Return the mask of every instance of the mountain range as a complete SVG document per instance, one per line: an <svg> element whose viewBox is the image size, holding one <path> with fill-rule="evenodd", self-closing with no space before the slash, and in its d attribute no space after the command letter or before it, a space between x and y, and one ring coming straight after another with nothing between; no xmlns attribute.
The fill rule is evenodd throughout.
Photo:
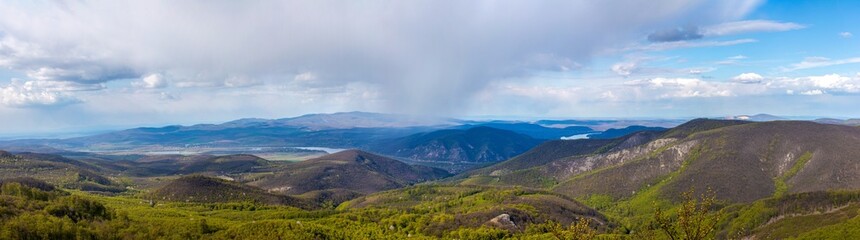
<svg viewBox="0 0 860 240"><path fill-rule="evenodd" d="M377 149L378 154L362 150L346 150L298 162L270 161L251 155L128 155L120 158L91 153L66 157L54 154L0 152L0 172L5 177L31 177L60 188L120 196L142 191L145 198L161 202L182 202L190 204L250 203L287 206L302 209L337 209L345 213L368 214L384 219L388 229L410 226L410 234L440 237L462 228L487 228L499 230L501 235L527 233L549 222L570 224L585 218L593 224L587 226L603 233L631 236L636 232L648 232L656 209L678 210L685 201L685 192L711 192L717 201L712 207L724 213L716 224L714 237L784 238L824 232L829 228L850 229L860 205L860 147L860 128L847 125L785 120L760 122L737 120L696 119L672 128L654 128L632 127L603 132L608 137L570 140L540 140L526 134L485 126L436 130L388 139L388 145L367 145ZM454 175L441 169L406 163L434 158L465 161L478 159L486 165ZM397 222L399 218L418 220L421 227ZM611 139L610 134L623 135ZM814 221L826 217L829 221Z"/></svg>
<svg viewBox="0 0 860 240"><path fill-rule="evenodd" d="M416 134L383 142L370 148L375 151L390 155L418 161L443 161L485 163L502 161L524 152L543 141L524 134L515 133L511 131L482 126L465 129L450 129Z"/></svg>
<svg viewBox="0 0 860 240"><path fill-rule="evenodd" d="M301 153L305 147L320 147L338 149L361 149L417 161L481 163L501 161L521 153L541 142L574 135L589 134L594 137L610 138L641 130L625 126L629 121L607 120L548 121L523 122L519 121L475 121L361 112L345 112L329 114L310 114L292 118L272 119L247 118L219 124L202 124L187 126L142 127L82 137L63 139L25 139L0 142L0 148L23 152L34 152L72 154L83 152L106 153L110 155L151 154L228 154L243 153L263 155L296 155L285 159L307 158L320 153ZM624 126L603 132L592 130L593 126L606 127L614 124ZM654 124L665 125L668 121L656 120Z"/></svg>

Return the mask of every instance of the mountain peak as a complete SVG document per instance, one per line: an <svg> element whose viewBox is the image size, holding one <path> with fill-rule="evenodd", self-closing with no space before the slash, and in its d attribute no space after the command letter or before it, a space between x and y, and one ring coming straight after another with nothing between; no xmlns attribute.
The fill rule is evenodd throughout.
<svg viewBox="0 0 860 240"><path fill-rule="evenodd" d="M670 130L663 137L670 138L683 138L687 136L696 132L709 130L728 126L744 124L751 123L750 121L736 120L725 120L715 119L700 118L696 119L693 119Z"/></svg>

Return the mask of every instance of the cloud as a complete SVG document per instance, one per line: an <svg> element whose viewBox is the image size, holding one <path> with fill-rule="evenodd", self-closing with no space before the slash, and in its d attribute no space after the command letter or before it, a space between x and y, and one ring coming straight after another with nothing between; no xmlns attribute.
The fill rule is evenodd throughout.
<svg viewBox="0 0 860 240"><path fill-rule="evenodd" d="M714 97L724 97L736 95L725 85L709 82L694 78L653 78L649 79L636 80L625 82L624 85L641 90L648 90L649 95L654 95L657 99L672 98Z"/></svg>
<svg viewBox="0 0 860 240"><path fill-rule="evenodd" d="M242 75L237 75L239 76L231 76L224 80L223 85L225 87L233 88L240 87L247 87L254 86L262 84L262 81L251 77Z"/></svg>
<svg viewBox="0 0 860 240"><path fill-rule="evenodd" d="M630 75L635 71L638 69L638 63L636 62L622 62L614 64L611 68L611 70L617 74L625 77Z"/></svg>
<svg viewBox="0 0 860 240"><path fill-rule="evenodd" d="M143 88L148 88L152 89L157 88L163 88L167 87L167 82L165 78L162 74L154 73L156 74L150 74L143 77L140 81L132 82L132 85L136 87Z"/></svg>
<svg viewBox="0 0 860 240"><path fill-rule="evenodd" d="M812 86L824 89L829 89L838 90L846 92L860 92L860 81L851 78L846 76L841 76L837 74L830 74L828 75L807 77L806 80L810 82Z"/></svg>
<svg viewBox="0 0 860 240"><path fill-rule="evenodd" d="M299 74L295 75L294 80L294 81L307 82L317 80L318 77L314 73L310 72L306 72Z"/></svg>
<svg viewBox="0 0 860 240"><path fill-rule="evenodd" d="M850 32L840 32L838 35L843 38L849 38L853 37L853 34Z"/></svg>
<svg viewBox="0 0 860 240"><path fill-rule="evenodd" d="M700 39L704 36L699 30L699 28L695 26L689 26L685 27L681 27L677 28L658 31L648 35L647 39L652 42L667 42L682 41Z"/></svg>
<svg viewBox="0 0 860 240"><path fill-rule="evenodd" d="M715 62L715 64L722 65L733 65L738 64L740 60L741 60L749 58L743 55L737 55L735 56L729 57L724 60Z"/></svg>
<svg viewBox="0 0 860 240"><path fill-rule="evenodd" d="M783 71L791 71L832 66L848 64L860 63L860 57L833 60L828 58L820 57L808 57L801 62L789 65L788 67L782 67Z"/></svg>
<svg viewBox="0 0 860 240"><path fill-rule="evenodd" d="M680 68L668 67L664 64L669 62L672 66L677 63L686 61L686 59L675 57L653 56L646 55L639 53L632 53L624 56L622 61L616 63L609 67L611 71L620 76L627 78L632 76L643 77L658 77L684 75L699 75L716 70L716 68L710 67L694 67Z"/></svg>
<svg viewBox="0 0 860 240"><path fill-rule="evenodd" d="M709 26L701 27L689 25L688 26L673 28L657 31L648 35L647 40L653 42L670 42L687 41L701 39L707 37L715 37L757 32L775 32L795 30L805 28L805 26L796 23L786 22L780 22L765 20L747 20L739 21L727 22Z"/></svg>
<svg viewBox="0 0 860 240"><path fill-rule="evenodd" d="M762 77L761 83L753 84L696 78L687 78L659 77L628 80L620 76L599 79L581 78L569 79L568 83L588 81L588 84L566 84L562 82L550 80L524 83L512 82L500 85L483 92L477 102L479 109L490 109L489 112L558 114L563 117L574 114L578 116L592 114L605 117L605 114L620 114L624 116L642 116L643 112L659 112L656 116L664 117L668 114L678 114L685 116L691 112L704 115L714 115L719 111L737 112L739 107L758 111L793 110L804 104L809 104L805 111L812 111L837 104L850 110L860 96L860 75L845 76L830 74L823 75L796 77ZM843 103L831 103L809 102L808 96L835 96L849 101ZM751 73L745 77L756 78ZM786 97L793 94L797 97Z"/></svg>
<svg viewBox="0 0 860 240"><path fill-rule="evenodd" d="M790 94L797 92L804 95L817 95L829 93L850 94L855 94L860 93L860 76L850 77L837 74L826 74L828 75L810 76L791 78L778 78L769 83L770 87L788 89Z"/></svg>
<svg viewBox="0 0 860 240"><path fill-rule="evenodd" d="M159 99L167 101L179 100L180 98L176 95L170 93L164 92L159 93L160 96Z"/></svg>
<svg viewBox="0 0 860 240"><path fill-rule="evenodd" d="M134 79L148 73L160 73L169 77L171 86L188 88L207 87L242 88L264 84L272 79L291 79L298 73L311 72L319 76L318 84L332 86L361 83L379 88L379 97L389 111L449 112L477 92L499 79L521 79L535 71L575 69L606 49L634 41L644 29L656 29L668 22L685 22L691 18L704 25L741 19L763 1L756 0L694 1L659 0L649 2L621 0L599 1L548 1L539 3L518 1L376 1L357 3L345 3L338 1L269 1L255 2L165 1L156 0L123 3L109 1L39 2L7 3L0 10L0 66L26 73L33 80L75 82L85 84L97 84L120 79ZM714 46L746 43L752 40L655 46L651 48L671 49L686 46ZM649 9L649 14L641 14L641 9Z"/></svg>
<svg viewBox="0 0 860 240"><path fill-rule="evenodd" d="M760 75L756 73L743 73L739 75L732 78L733 81L740 83L748 84L757 83L761 83L763 79L765 78Z"/></svg>
<svg viewBox="0 0 860 240"><path fill-rule="evenodd" d="M728 46L758 42L754 39L736 39L738 40L718 41L686 41L664 42L653 43L645 45L636 45L623 49L626 51L663 51L676 49L689 48L712 47L717 47Z"/></svg>
<svg viewBox="0 0 860 240"><path fill-rule="evenodd" d="M201 73L189 76L181 76L171 75L171 81L175 82L174 86L181 88L242 88L262 85L264 84L264 80L257 78L244 75L226 75L226 76Z"/></svg>
<svg viewBox="0 0 860 240"><path fill-rule="evenodd" d="M811 90L800 92L801 95L809 95L807 96L820 95L825 94L824 90L816 89L815 90Z"/></svg>
<svg viewBox="0 0 860 240"><path fill-rule="evenodd" d="M730 22L709 26L702 28L701 34L707 37L712 37L732 35L757 32L777 32L801 29L805 28L805 26L796 23L788 22L779 22L767 20L747 20L743 21L738 21Z"/></svg>
<svg viewBox="0 0 860 240"><path fill-rule="evenodd" d="M89 49L84 49L87 43L79 43L79 45L73 43L51 42L51 40L63 41L63 37L42 40L50 43L33 42L22 39L14 32L8 32L0 37L0 66L25 72L30 79L49 81L69 81L87 84L100 83L118 79L133 78L139 76L130 66L126 66L119 62L115 62L116 58L101 56L102 52L94 52ZM10 24L9 19L0 18L0 31L8 30ZM0 10L3 14L20 15L21 13L10 14L6 11ZM47 37L45 36L32 36L36 37ZM47 29L40 29L47 32Z"/></svg>
<svg viewBox="0 0 860 240"><path fill-rule="evenodd" d="M82 90L72 86L63 86L63 82L56 85L50 84L45 84L45 82L22 82L14 79L10 84L4 87L0 87L0 104L6 106L19 108L42 107L60 106L82 102L80 100L61 92L67 90Z"/></svg>

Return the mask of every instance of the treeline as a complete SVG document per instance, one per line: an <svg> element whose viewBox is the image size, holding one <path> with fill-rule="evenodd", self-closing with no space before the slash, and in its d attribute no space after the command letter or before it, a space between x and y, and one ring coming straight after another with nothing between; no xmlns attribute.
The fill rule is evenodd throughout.
<svg viewBox="0 0 860 240"><path fill-rule="evenodd" d="M75 194L56 189L52 185L33 179L0 180L0 239L220 239L398 239L409 238L422 239L445 238L468 239L491 239L510 238L543 239L568 236L578 236L584 233L596 234L586 223L573 224L569 227L553 222L531 225L524 231L514 232L489 226L455 229L436 236L427 236L418 231L424 221L415 221L420 216L399 210L372 209L307 211L248 203L199 204L179 203L144 205L119 210L108 207L95 196ZM182 208L191 208L206 212L217 212L252 217L262 216L263 220L240 221L225 224L217 219L202 217L189 218L168 216L154 220L140 216L148 214L166 214Z"/></svg>
<svg viewBox="0 0 860 240"><path fill-rule="evenodd" d="M100 202L59 190L48 184L37 180L24 178L0 181L0 239L137 239L176 238L199 238L216 230L209 227L203 218L196 224L175 224L171 222L154 223L137 222L130 219L128 212L120 212L110 209Z"/></svg>
<svg viewBox="0 0 860 240"><path fill-rule="evenodd" d="M753 232L729 234L720 230L732 227L731 223L743 220L748 215L765 221L776 216L806 213L810 211L828 211L860 200L860 194L851 192L812 193L789 195L776 199L762 200L758 209L754 203L742 209L720 208L712 191L700 196L691 191L683 194L681 203L657 210L653 217L642 219L648 227L632 232L618 232L618 228L607 228L607 223L584 210L572 221L559 221L550 215L562 213L536 209L543 207L558 209L567 205L552 206L553 202L562 200L550 195L518 188L508 189L434 186L423 185L376 195L368 207L349 207L347 203L339 208L309 211L289 207L248 202L216 203L155 202L127 197L108 197L60 190L49 184L33 179L0 180L0 239L441 239L710 239L731 236L743 237ZM846 224L833 226L841 230L854 229L860 221L842 221ZM845 208L853 213L857 208ZM509 219L499 217L509 214Z"/></svg>

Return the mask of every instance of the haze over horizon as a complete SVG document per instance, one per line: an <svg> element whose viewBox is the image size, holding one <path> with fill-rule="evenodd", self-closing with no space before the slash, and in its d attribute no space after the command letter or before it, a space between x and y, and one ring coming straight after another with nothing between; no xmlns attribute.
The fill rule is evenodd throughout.
<svg viewBox="0 0 860 240"><path fill-rule="evenodd" d="M341 2L336 1L218 2L4 1L0 5L0 118L0 135L8 135L175 124L216 123L243 118L281 118L313 113L359 111L426 115L445 117L507 116L525 118L634 118L641 117L668 118L705 117L763 113L785 116L858 117L856 103L860 101L860 40L858 1L771 1L749 0L705 1L546 1L541 3L509 1L391 1Z"/></svg>

